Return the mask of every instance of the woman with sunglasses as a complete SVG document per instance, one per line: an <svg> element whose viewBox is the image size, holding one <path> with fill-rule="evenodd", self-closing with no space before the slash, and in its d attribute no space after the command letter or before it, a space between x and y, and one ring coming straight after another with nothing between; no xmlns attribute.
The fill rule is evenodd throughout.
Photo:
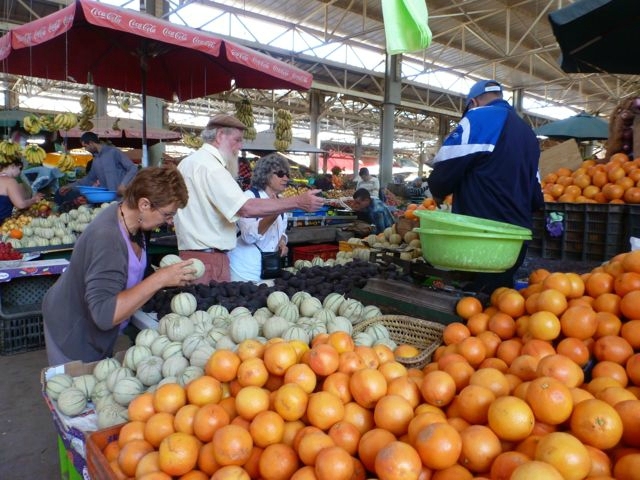
<svg viewBox="0 0 640 480"><path fill-rule="evenodd" d="M10 157L0 154L0 223L4 222L4 220L12 215L14 207L18 209L25 209L35 204L43 198L42 193L35 193L31 198L27 198L26 192L22 185L20 185L15 179L20 176L23 166L21 158Z"/></svg>
<svg viewBox="0 0 640 480"><path fill-rule="evenodd" d="M258 218L242 218L237 221L238 235L236 247L228 253L232 281L244 281L261 282L261 252L279 252L281 257L286 256L288 252L286 231L287 221L284 214L276 214ZM250 188L245 192L245 196L252 198L275 198L286 189L289 179L289 165L285 158L277 155L269 155L262 158L256 163L251 179Z"/></svg>

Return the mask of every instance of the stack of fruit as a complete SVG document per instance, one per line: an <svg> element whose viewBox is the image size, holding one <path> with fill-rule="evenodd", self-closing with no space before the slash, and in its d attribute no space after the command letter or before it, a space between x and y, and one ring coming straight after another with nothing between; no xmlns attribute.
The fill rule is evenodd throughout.
<svg viewBox="0 0 640 480"><path fill-rule="evenodd" d="M182 142L188 147L195 149L199 149L203 144L202 138L192 133L185 133L182 137Z"/></svg>
<svg viewBox="0 0 640 480"><path fill-rule="evenodd" d="M78 118L78 127L83 131L87 131L92 130L94 126L91 120L95 115L97 111L97 106L95 101L87 94L83 94L80 99L81 112Z"/></svg>
<svg viewBox="0 0 640 480"><path fill-rule="evenodd" d="M246 98L236 104L236 116L247 128L245 129L243 137L247 140L255 140L257 132L254 126L254 119L253 112L251 104L249 100Z"/></svg>
<svg viewBox="0 0 640 480"><path fill-rule="evenodd" d="M23 126L26 131L31 135L35 135L39 133L42 129L42 125L39 117L33 114L31 114L26 116L23 120Z"/></svg>
<svg viewBox="0 0 640 480"><path fill-rule="evenodd" d="M41 165L46 157L46 153L43 148L36 144L28 144L24 149L23 153L26 160L28 164L38 166L36 165Z"/></svg>
<svg viewBox="0 0 640 480"><path fill-rule="evenodd" d="M283 109L279 109L276 115L275 136L274 147L279 151L286 151L290 146L292 139L292 117L290 112Z"/></svg>
<svg viewBox="0 0 640 480"><path fill-rule="evenodd" d="M71 129L78 125L78 117L74 113L69 112L65 113L60 113L54 116L54 126L56 130L61 130L66 131Z"/></svg>
<svg viewBox="0 0 640 480"><path fill-rule="evenodd" d="M21 148L19 144L8 140L0 141L0 155L7 157L8 159L12 159L18 156L21 152Z"/></svg>
<svg viewBox="0 0 640 480"><path fill-rule="evenodd" d="M23 255L22 253L14 249L11 242L4 242L0 241L0 261L13 261L22 259Z"/></svg>

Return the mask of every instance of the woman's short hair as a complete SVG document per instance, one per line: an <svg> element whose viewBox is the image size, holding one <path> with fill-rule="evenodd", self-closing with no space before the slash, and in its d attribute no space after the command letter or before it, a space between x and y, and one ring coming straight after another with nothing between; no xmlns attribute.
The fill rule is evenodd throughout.
<svg viewBox="0 0 640 480"><path fill-rule="evenodd" d="M182 176L175 166L170 165L142 168L127 187L124 196L124 201L127 206L131 208L136 208L139 200L146 197L154 207L162 207L175 203L177 208L183 208L187 205L188 197L188 193L186 185Z"/></svg>
<svg viewBox="0 0 640 480"><path fill-rule="evenodd" d="M9 156L0 154L0 171L14 165L22 167L24 166L22 159L18 156Z"/></svg>
<svg viewBox="0 0 640 480"><path fill-rule="evenodd" d="M251 187L264 190L268 184L269 179L271 174L280 171L286 172L287 176L290 177L290 170L288 162L285 158L275 155L269 155L259 159L256 163L251 178Z"/></svg>

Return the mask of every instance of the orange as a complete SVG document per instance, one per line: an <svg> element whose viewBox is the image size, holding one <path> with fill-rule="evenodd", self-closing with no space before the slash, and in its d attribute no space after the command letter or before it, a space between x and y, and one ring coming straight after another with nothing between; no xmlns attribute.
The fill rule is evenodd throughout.
<svg viewBox="0 0 640 480"><path fill-rule="evenodd" d="M424 465L432 469L440 470L455 465L460 455L462 448L462 440L458 431L453 427L447 423L441 422L435 422L427 425L417 432L415 439L412 443L417 451Z"/></svg>
<svg viewBox="0 0 640 480"><path fill-rule="evenodd" d="M201 444L195 436L190 435L180 432L176 432L166 437L161 443L159 447L159 465L161 470L169 475L174 476L183 475L194 469L196 465Z"/></svg>
<svg viewBox="0 0 640 480"><path fill-rule="evenodd" d="M240 389L235 397L235 405L238 415L245 419L250 421L259 413L269 409L270 401L269 391L267 389L255 386L247 386Z"/></svg>
<svg viewBox="0 0 640 480"><path fill-rule="evenodd" d="M634 353L633 349L629 343L624 338L613 335L606 335L596 340L593 349L593 353L596 358L601 361L606 360L612 361L623 365Z"/></svg>
<svg viewBox="0 0 640 480"><path fill-rule="evenodd" d="M537 297L536 304L538 311L546 311L554 314L558 316L562 314L568 307L568 303L565 295L560 291L551 288L540 292Z"/></svg>
<svg viewBox="0 0 640 480"><path fill-rule="evenodd" d="M338 371L325 378L322 384L322 390L332 393L339 397L345 404L351 401L353 397L352 396L349 385L350 378L350 374Z"/></svg>
<svg viewBox="0 0 640 480"><path fill-rule="evenodd" d="M490 367L485 367L479 369L472 374L469 380L469 384L482 386L493 392L496 397L507 395L509 392L509 383L504 374L498 369Z"/></svg>
<svg viewBox="0 0 640 480"><path fill-rule="evenodd" d="M614 407L599 399L587 399L574 406L574 410L570 418L570 429L572 434L585 444L604 450L611 448L618 444L622 437L623 429L623 424L621 419Z"/></svg>
<svg viewBox="0 0 640 480"><path fill-rule="evenodd" d="M278 413L268 410L259 413L253 418L249 426L249 430L256 446L263 448L276 443L281 443L284 435L284 420Z"/></svg>
<svg viewBox="0 0 640 480"><path fill-rule="evenodd" d="M382 448L392 442L396 441L396 437L390 432L386 430L378 428L374 428L362 434L362 436L358 448L358 456L366 469L371 472L375 471L375 460L378 453Z"/></svg>
<svg viewBox="0 0 640 480"><path fill-rule="evenodd" d="M199 406L191 404L187 404L180 408L176 413L174 417L174 427L175 431L180 432L191 434L195 433L194 432L194 422L196 414L200 408Z"/></svg>
<svg viewBox="0 0 640 480"><path fill-rule="evenodd" d="M620 308L621 312L627 319L632 320L640 320L640 290L634 290L625 294L620 303Z"/></svg>
<svg viewBox="0 0 640 480"><path fill-rule="evenodd" d="M626 400L618 403L613 407L620 416L623 427L622 439L626 445L637 448L640 447L640 400L636 399L637 400Z"/></svg>
<svg viewBox="0 0 640 480"><path fill-rule="evenodd" d="M457 387L454 379L449 373L439 370L427 373L423 378L420 385L420 390L422 397L428 404L440 407L448 405L455 396Z"/></svg>
<svg viewBox="0 0 640 480"><path fill-rule="evenodd" d="M386 395L379 399L374 408L374 422L378 428L384 428L399 437L407 432L408 426L414 415L413 407L404 397L392 394Z"/></svg>
<svg viewBox="0 0 640 480"><path fill-rule="evenodd" d="M317 455L321 450L335 445L334 440L326 433L320 430L314 431L310 430L305 433L304 428L300 435L299 441L294 443L293 447L303 464L312 466L315 465Z"/></svg>
<svg viewBox="0 0 640 480"><path fill-rule="evenodd" d="M261 478L265 480L289 480L298 469L299 461L295 451L290 446L283 443L276 443L264 449L258 462L258 468Z"/></svg>
<svg viewBox="0 0 640 480"><path fill-rule="evenodd" d="M159 464L159 452L154 450L148 453L140 459L138 463L136 468L135 477L138 478L142 477L147 474L155 472L161 472Z"/></svg>
<svg viewBox="0 0 640 480"><path fill-rule="evenodd" d="M406 443L398 441L394 441L381 448L375 458L374 467L379 480L407 480L417 478L421 472L422 468L421 458L415 448Z"/></svg>
<svg viewBox="0 0 640 480"><path fill-rule="evenodd" d="M326 431L334 424L343 419L344 415L344 405L340 398L333 394L325 391L321 391L309 395L309 399L306 413L309 424Z"/></svg>
<svg viewBox="0 0 640 480"><path fill-rule="evenodd" d="M456 313L464 319L468 319L472 316L478 313L481 313L483 309L483 305L478 298L470 296L461 298L456 305Z"/></svg>
<svg viewBox="0 0 640 480"><path fill-rule="evenodd" d="M456 346L456 351L464 357L472 366L477 367L486 357L486 348L483 342L476 337L468 337L458 344Z"/></svg>
<svg viewBox="0 0 640 480"><path fill-rule="evenodd" d="M163 439L170 434L175 432L174 421L174 415L166 412L158 412L150 417L145 424L144 436L146 441L150 443L154 447L158 447Z"/></svg>
<svg viewBox="0 0 640 480"><path fill-rule="evenodd" d="M532 336L534 338L544 340L553 340L558 337L561 331L561 323L556 313L545 309L534 313L529 317L528 326L528 331ZM542 295L546 292L553 292L553 290L548 290L539 294Z"/></svg>
<svg viewBox="0 0 640 480"><path fill-rule="evenodd" d="M560 381L552 377L540 377L531 381L526 389L525 400L531 408L537 420L548 424L555 425L562 423L570 417L573 407L573 400L569 388Z"/></svg>
<svg viewBox="0 0 640 480"><path fill-rule="evenodd" d="M243 427L231 424L219 428L214 434L213 443L216 447L213 451L216 462L220 465L243 465L249 458L252 452L253 446L253 440L250 433Z"/></svg>
<svg viewBox="0 0 640 480"><path fill-rule="evenodd" d="M186 387L187 398L189 403L201 406L210 403L218 403L222 397L222 387L220 381L208 375L204 375L189 382Z"/></svg>
<svg viewBox="0 0 640 480"><path fill-rule="evenodd" d="M604 293L609 293L613 292L614 284L614 277L608 273L602 272L593 272L587 279L585 283L585 289L588 295L595 298Z"/></svg>
<svg viewBox="0 0 640 480"><path fill-rule="evenodd" d="M488 471L496 457L501 453L502 449L499 438L496 435L489 427L482 425L471 425L460 432L462 443L462 450L459 459L459 463L472 472L484 472Z"/></svg>
<svg viewBox="0 0 640 480"><path fill-rule="evenodd" d="M132 440L145 440L144 434L145 422L139 421L130 421L122 426L119 433L118 438L118 443L121 448L127 443Z"/></svg>
<svg viewBox="0 0 640 480"><path fill-rule="evenodd" d="M517 467L531 461L529 457L523 453L515 451L507 451L498 455L492 464L490 472L490 478L498 480L506 480L510 478Z"/></svg>
<svg viewBox="0 0 640 480"><path fill-rule="evenodd" d="M301 387L306 393L310 393L314 391L317 383L317 377L309 365L302 363L297 363L288 368L284 376L284 383L295 383Z"/></svg>
<svg viewBox="0 0 640 480"><path fill-rule="evenodd" d="M632 480L636 478L640 469L640 453L634 452L623 456L616 461L613 470L613 477L620 480Z"/></svg>
<svg viewBox="0 0 640 480"><path fill-rule="evenodd" d="M516 332L516 323L513 317L518 317L524 314L524 298L518 294L518 299L514 301L511 300L516 294L508 292L500 297L500 303L504 305L505 302L512 301L509 307L504 306L505 310L497 312L490 316L488 324L488 330L497 334L503 341L512 338ZM520 306L520 299L521 301L521 309Z"/></svg>
<svg viewBox="0 0 640 480"><path fill-rule="evenodd" d="M535 460L546 462L556 468L565 480L576 480L585 478L589 473L591 466L591 460L588 452L584 444L574 436L564 432L552 432L542 437L537 446L535 454Z"/></svg>
<svg viewBox="0 0 640 480"><path fill-rule="evenodd" d="M220 349L214 351L205 365L205 373L221 382L228 382L236 378L238 368L241 362L241 360L237 353L224 349Z"/></svg>
<svg viewBox="0 0 640 480"><path fill-rule="evenodd" d="M459 343L471 335L469 328L465 324L458 322L454 322L447 325L446 326L443 331L443 341L445 345L454 345ZM474 297L466 297L468 298L472 298L476 300Z"/></svg>
<svg viewBox="0 0 640 480"><path fill-rule="evenodd" d="M362 434L357 427L348 421L343 420L334 424L327 433L337 446L341 447L351 455L356 455L358 446Z"/></svg>
<svg viewBox="0 0 640 480"><path fill-rule="evenodd" d="M376 369L366 368L353 372L349 380L349 388L355 401L362 406L366 408L372 408L379 399L387 393L387 382L383 374Z"/></svg>
<svg viewBox="0 0 640 480"><path fill-rule="evenodd" d="M137 466L141 459L147 454L154 450L153 446L145 440L134 439L128 442L123 446L120 449L118 456L117 463L122 472L128 477L133 477L135 474Z"/></svg>
<svg viewBox="0 0 640 480"><path fill-rule="evenodd" d="M153 406L156 412L164 412L174 414L183 406L186 404L187 398L185 390L183 387L176 383L169 383L160 386L156 389L153 395Z"/></svg>
<svg viewBox="0 0 640 480"><path fill-rule="evenodd" d="M508 478L512 480L537 480L541 479L550 480L564 480L564 478L557 469L550 464L542 461L528 461L516 467Z"/></svg>
<svg viewBox="0 0 640 480"><path fill-rule="evenodd" d="M488 425L501 440L514 441L522 440L529 436L533 431L535 419L533 411L525 401L517 397L508 395L497 398L489 407L487 419L488 419Z"/></svg>
<svg viewBox="0 0 640 480"><path fill-rule="evenodd" d="M577 306L571 306L565 310L560 317L561 330L565 336L577 338L583 340L592 337L596 332L598 323L596 313L592 308L582 305Z"/></svg>
<svg viewBox="0 0 640 480"><path fill-rule="evenodd" d="M570 388L582 385L584 378L584 373L580 366L568 357L558 354L546 356L539 361L536 371L538 376L543 376L552 377L557 379Z"/></svg>
<svg viewBox="0 0 640 480"><path fill-rule="evenodd" d="M370 410L363 407L355 402L350 402L345 404L345 412L343 420L351 423L363 434L374 427L373 413Z"/></svg>
<svg viewBox="0 0 640 480"><path fill-rule="evenodd" d="M231 420L226 410L218 404L211 403L201 406L195 414L193 422L193 432L196 437L203 442L209 442L211 441L216 430L223 426L228 425Z"/></svg>
<svg viewBox="0 0 640 480"><path fill-rule="evenodd" d="M339 446L332 446L320 450L316 458L315 467L315 475L318 480L349 480L353 477L355 466L353 457L345 450Z"/></svg>
<svg viewBox="0 0 640 480"><path fill-rule="evenodd" d="M268 344L264 351L263 360L268 371L272 374L279 376L283 376L289 367L298 362L298 357L296 349L288 342L280 342Z"/></svg>
<svg viewBox="0 0 640 480"><path fill-rule="evenodd" d="M211 480L250 480L250 475L242 467L234 465L229 465L223 467L219 469L211 476Z"/></svg>
<svg viewBox="0 0 640 480"><path fill-rule="evenodd" d="M451 405L457 405L460 409L457 416L461 417L472 424L485 424L487 421L488 410L490 405L496 398L493 392L487 388L482 386L470 384L462 389ZM449 411L447 416L452 416Z"/></svg>
<svg viewBox="0 0 640 480"><path fill-rule="evenodd" d="M130 421L146 421L152 415L156 413L153 404L153 394L150 392L145 392L134 398L128 405L128 417Z"/></svg>
<svg viewBox="0 0 640 480"><path fill-rule="evenodd" d="M308 400L308 393L304 391L302 387L296 383L288 383L281 386L275 393L273 399L273 409L287 421L294 421L300 419L306 411Z"/></svg>

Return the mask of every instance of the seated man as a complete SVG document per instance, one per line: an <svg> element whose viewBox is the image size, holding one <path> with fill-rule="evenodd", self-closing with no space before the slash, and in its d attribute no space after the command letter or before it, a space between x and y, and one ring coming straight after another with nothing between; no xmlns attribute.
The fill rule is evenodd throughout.
<svg viewBox="0 0 640 480"><path fill-rule="evenodd" d="M378 198L372 197L368 190L364 188L360 188L353 193L354 206L358 219L367 223L373 226L376 233L381 233L387 228L393 225L395 222L394 218L387 206Z"/></svg>

